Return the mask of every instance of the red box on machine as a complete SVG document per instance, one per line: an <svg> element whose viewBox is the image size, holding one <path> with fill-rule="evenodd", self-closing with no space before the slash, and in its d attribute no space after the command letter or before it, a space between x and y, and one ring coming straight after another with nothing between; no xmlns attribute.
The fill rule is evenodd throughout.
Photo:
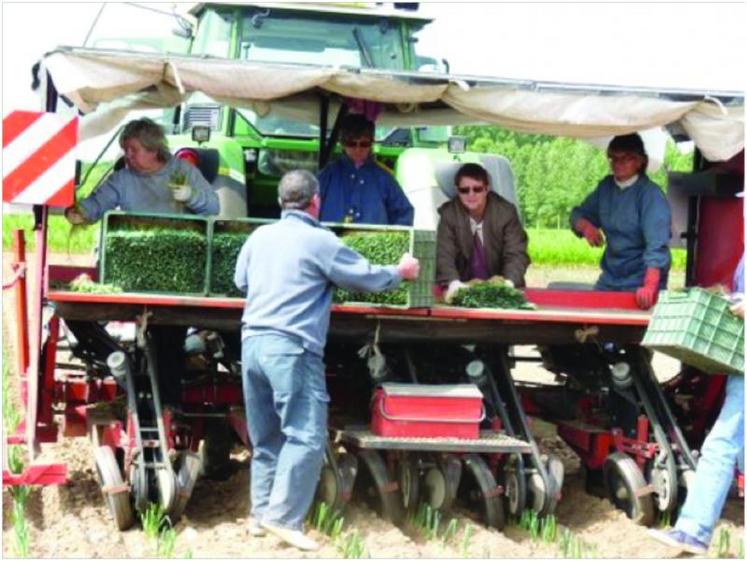
<svg viewBox="0 0 747 561"><path fill-rule="evenodd" d="M432 385L385 383L375 391L372 404L371 430L374 435L392 437L444 437L468 439L479 439L479 426L485 415L482 392L473 384L447 385Z"/></svg>

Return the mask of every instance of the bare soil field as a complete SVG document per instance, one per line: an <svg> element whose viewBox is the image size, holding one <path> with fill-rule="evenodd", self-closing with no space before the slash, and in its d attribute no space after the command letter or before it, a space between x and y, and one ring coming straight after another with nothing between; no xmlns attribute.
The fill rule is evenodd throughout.
<svg viewBox="0 0 747 561"><path fill-rule="evenodd" d="M102 558L153 557L154 544L146 540L139 525L125 532L118 532L109 516L96 480L91 443L86 438L64 439L44 447L43 458L67 462L69 473L68 485L32 489L27 508L31 556L45 558ZM235 449L233 475L226 481L199 480L184 516L176 525L175 557L339 558L342 554L329 538L311 529L310 534L323 544L322 550L311 554L303 554L282 544L275 537L253 538L247 532L249 469L249 455L245 450ZM453 513L459 527L456 535L446 543L428 539L414 526L399 528L385 521L361 504L351 504L346 513L343 533L357 531L362 538L366 555L376 558L415 558L492 557L499 558L558 557L563 554L557 545L532 540L528 532L511 523L501 532L485 528L467 512ZM552 426L535 420L533 425L543 451L560 455L566 470L563 494L556 513L558 524L569 529L582 543L585 556L607 558L672 558L670 550L647 537L645 529L634 524L606 500L585 492L583 473L578 458L555 434ZM725 528L731 535L731 556L736 556L744 531L743 500L731 498L715 533ZM593 282L597 270L544 269L536 266L530 275L530 286L545 286L547 278ZM9 293L3 295L3 338L11 361L14 330L12 299ZM10 520L10 495L3 490L3 556L13 556L13 531ZM54 262L74 261L79 264L87 258L56 256ZM3 265L3 279L9 278L9 257L6 253ZM521 376L542 376L544 372L528 371ZM467 526L472 537L466 544L463 539ZM708 556L716 556L715 540Z"/></svg>

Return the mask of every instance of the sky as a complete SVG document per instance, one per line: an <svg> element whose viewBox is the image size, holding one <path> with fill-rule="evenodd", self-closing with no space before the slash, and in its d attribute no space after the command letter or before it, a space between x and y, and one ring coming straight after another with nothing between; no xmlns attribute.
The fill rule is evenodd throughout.
<svg viewBox="0 0 747 561"><path fill-rule="evenodd" d="M421 3L421 12L435 17L436 21L422 33L419 48L423 53L448 59L453 73L539 80L638 86L652 86L722 90L745 90L746 47L745 3L557 3L446 3ZM30 67L44 53L59 45L80 45L100 9L101 3L2 2L2 114L14 109L39 109L39 102L30 89ZM146 25L141 13L137 25Z"/></svg>

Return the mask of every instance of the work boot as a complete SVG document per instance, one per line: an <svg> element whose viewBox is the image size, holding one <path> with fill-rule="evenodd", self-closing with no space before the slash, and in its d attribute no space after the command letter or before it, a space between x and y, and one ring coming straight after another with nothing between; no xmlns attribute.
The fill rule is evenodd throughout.
<svg viewBox="0 0 747 561"><path fill-rule="evenodd" d="M308 551L316 551L320 547L318 543L305 535L302 531L285 528L268 523L264 521L260 523L261 527L278 537L288 544L301 550Z"/></svg>

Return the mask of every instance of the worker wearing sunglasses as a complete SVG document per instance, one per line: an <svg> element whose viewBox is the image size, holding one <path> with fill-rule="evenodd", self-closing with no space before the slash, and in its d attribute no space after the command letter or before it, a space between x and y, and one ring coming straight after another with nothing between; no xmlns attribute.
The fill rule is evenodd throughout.
<svg viewBox="0 0 747 561"><path fill-rule="evenodd" d="M671 211L666 197L659 186L646 175L648 159L642 139L637 133L615 136L608 146L607 153L611 173L604 178L579 206L572 210L570 220L573 231L593 246L606 246L601 261L602 272L595 286L596 290L617 291L635 291L636 304L643 309L648 309L655 303L659 290L666 288L671 259L669 244L671 225Z"/></svg>
<svg viewBox="0 0 747 561"><path fill-rule="evenodd" d="M374 124L361 114L348 114L341 123L341 144L344 154L326 166L319 174L320 192L322 202L320 216L320 220L324 222L399 225L411 226L414 218L414 209L391 172L376 161L372 154L375 132Z"/></svg>
<svg viewBox="0 0 747 561"><path fill-rule="evenodd" d="M437 280L446 290L446 300L450 301L458 289L464 286L464 282L473 279L487 279L497 275L503 277L517 287L525 286L525 273L530 262L527 250L528 238L520 222L517 210L510 202L491 190L489 177L484 167L474 163L468 163L461 166L455 176L456 197L439 208L440 219L437 229Z"/></svg>

